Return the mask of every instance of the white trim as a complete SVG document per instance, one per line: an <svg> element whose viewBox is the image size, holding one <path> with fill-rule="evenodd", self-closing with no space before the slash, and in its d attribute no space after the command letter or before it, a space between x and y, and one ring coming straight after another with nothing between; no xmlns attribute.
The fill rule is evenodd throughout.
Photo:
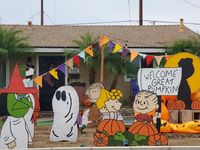
<svg viewBox="0 0 200 150"><path fill-rule="evenodd" d="M33 52L36 53L64 53L66 50L66 48L37 48L33 48ZM76 48L67 48L69 50L74 50L78 48Z"/></svg>
<svg viewBox="0 0 200 150"><path fill-rule="evenodd" d="M129 50L133 50L137 52L144 53L163 53L167 50L166 49L158 48L129 48Z"/></svg>

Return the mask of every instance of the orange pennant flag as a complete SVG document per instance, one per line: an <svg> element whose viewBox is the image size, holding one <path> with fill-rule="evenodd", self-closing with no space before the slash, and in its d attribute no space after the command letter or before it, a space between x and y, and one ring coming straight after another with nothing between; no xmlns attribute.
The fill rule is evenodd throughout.
<svg viewBox="0 0 200 150"><path fill-rule="evenodd" d="M73 67L73 58L70 59L65 62L66 65L72 69Z"/></svg>
<svg viewBox="0 0 200 150"><path fill-rule="evenodd" d="M156 60L158 66L159 64L160 66L161 59L162 61L163 56L154 56Z"/></svg>
<svg viewBox="0 0 200 150"><path fill-rule="evenodd" d="M114 53L115 53L122 49L122 46L118 44L116 44L114 49L113 52Z"/></svg>
<svg viewBox="0 0 200 150"><path fill-rule="evenodd" d="M94 56L93 52L92 45L88 46L88 47L84 49L86 53L93 57Z"/></svg>
<svg viewBox="0 0 200 150"><path fill-rule="evenodd" d="M42 83L42 76L38 76L32 80L42 88L43 84Z"/></svg>
<svg viewBox="0 0 200 150"><path fill-rule="evenodd" d="M49 72L54 78L58 80L59 79L58 76L58 72L56 70L56 68L49 71Z"/></svg>
<svg viewBox="0 0 200 150"><path fill-rule="evenodd" d="M110 39L106 36L104 35L100 37L99 42L99 46L101 47L110 41Z"/></svg>
<svg viewBox="0 0 200 150"><path fill-rule="evenodd" d="M165 58L167 62L171 56L172 55L166 55Z"/></svg>
<svg viewBox="0 0 200 150"><path fill-rule="evenodd" d="M130 62L131 62L138 56L138 52L134 51L131 51Z"/></svg>

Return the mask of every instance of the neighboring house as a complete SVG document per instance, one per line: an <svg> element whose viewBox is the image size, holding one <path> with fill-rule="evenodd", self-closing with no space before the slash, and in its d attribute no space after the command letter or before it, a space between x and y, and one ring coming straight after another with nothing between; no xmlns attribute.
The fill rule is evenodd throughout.
<svg viewBox="0 0 200 150"><path fill-rule="evenodd" d="M164 55L166 49L172 41L179 39L187 39L198 35L188 28L184 26L176 25L164 25L142 26L113 25L95 26L67 26L63 25L47 26L40 26L36 25L32 26L20 25L2 25L3 28L14 28L17 30L22 30L24 36L29 36L29 43L33 46L34 54L31 58L36 70L36 75L40 75L46 72L51 68L57 65L63 63L67 59L64 55L65 49L74 49L78 48L72 41L76 39L79 39L80 35L84 35L89 32L96 36L104 34L106 35L115 41L117 41L123 46L127 45L129 49L132 49L141 53L156 54L162 53ZM52 97L54 92L58 87L67 83L67 76L61 75L60 80L51 81L54 79L49 79L51 84L53 85L52 87L44 81L44 85L42 89L40 89L40 96L41 106L42 110L51 110L51 103ZM16 62L21 65L25 65L28 59L24 57L17 60L8 60L6 64L7 66L4 71L0 70L2 74L6 75L6 81L8 84L9 76ZM130 96L130 86L129 81L126 76L120 78L118 86L124 93L125 97ZM85 65L81 65L80 69L74 70L76 73L80 74L80 78L76 81L84 82L88 83L88 69ZM105 83L104 81L106 87L110 86L112 78L110 74L105 72ZM134 62L140 67L146 67L141 58L137 58ZM96 79L99 80L99 72ZM149 67L153 67L152 63Z"/></svg>

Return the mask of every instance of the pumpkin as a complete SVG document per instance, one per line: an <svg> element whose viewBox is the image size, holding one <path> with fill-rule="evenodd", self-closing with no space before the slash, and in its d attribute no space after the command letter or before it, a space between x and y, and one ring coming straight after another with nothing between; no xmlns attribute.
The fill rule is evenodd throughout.
<svg viewBox="0 0 200 150"><path fill-rule="evenodd" d="M167 109L170 110L174 110L175 109L174 106L174 101L168 101L167 105Z"/></svg>
<svg viewBox="0 0 200 150"><path fill-rule="evenodd" d="M153 146L168 145L168 140L167 136L161 134L158 134L150 136L148 141L148 145Z"/></svg>
<svg viewBox="0 0 200 150"><path fill-rule="evenodd" d="M193 101L191 105L191 108L194 110L200 110L200 101L196 100L197 101Z"/></svg>
<svg viewBox="0 0 200 150"><path fill-rule="evenodd" d="M98 126L97 129L99 132L105 131L110 135L114 135L118 132L120 132L124 133L126 129L124 124L123 121L119 120L110 119L106 119L102 121L101 121Z"/></svg>
<svg viewBox="0 0 200 150"><path fill-rule="evenodd" d="M93 137L94 139L93 144L96 146L107 146L108 144L108 136L106 134L97 132L95 133L94 133Z"/></svg>
<svg viewBox="0 0 200 150"><path fill-rule="evenodd" d="M168 121L169 119L169 113L167 108L165 104L163 102L161 105L161 119Z"/></svg>
<svg viewBox="0 0 200 150"><path fill-rule="evenodd" d="M196 101L196 100L200 101L200 89L198 89L198 90L191 94L191 99L192 101Z"/></svg>
<svg viewBox="0 0 200 150"><path fill-rule="evenodd" d="M182 100L178 100L176 101L175 101L174 105L174 109L177 110L184 110L185 108L185 104Z"/></svg>
<svg viewBox="0 0 200 150"><path fill-rule="evenodd" d="M153 135L158 134L158 131L152 123L144 122L134 122L130 127L128 131L133 134L143 135L145 136L149 136Z"/></svg>

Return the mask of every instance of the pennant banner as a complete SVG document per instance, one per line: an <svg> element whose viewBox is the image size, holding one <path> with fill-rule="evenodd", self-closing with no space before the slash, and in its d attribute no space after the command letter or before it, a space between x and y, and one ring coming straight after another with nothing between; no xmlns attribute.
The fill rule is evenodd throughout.
<svg viewBox="0 0 200 150"><path fill-rule="evenodd" d="M69 60L65 62L66 65L72 69L73 67L73 58L69 59Z"/></svg>
<svg viewBox="0 0 200 150"><path fill-rule="evenodd" d="M135 51L131 51L130 62L132 62L138 55L139 54Z"/></svg>
<svg viewBox="0 0 200 150"><path fill-rule="evenodd" d="M54 85L54 84L51 79L51 75L48 73L46 73L43 77L43 78L52 88Z"/></svg>
<svg viewBox="0 0 200 150"><path fill-rule="evenodd" d="M66 73L65 70L65 64L62 64L58 66L57 69L64 73L65 74Z"/></svg>
<svg viewBox="0 0 200 150"><path fill-rule="evenodd" d="M114 53L115 53L122 49L122 46L118 44L116 44L114 49L113 52Z"/></svg>
<svg viewBox="0 0 200 150"><path fill-rule="evenodd" d="M161 59L162 61L163 56L155 56L155 58L158 66L159 64L160 66Z"/></svg>
<svg viewBox="0 0 200 150"><path fill-rule="evenodd" d="M101 47L110 41L110 39L106 36L104 35L100 37L99 42L99 46Z"/></svg>
<svg viewBox="0 0 200 150"><path fill-rule="evenodd" d="M58 76L58 72L56 70L56 68L49 71L49 72L54 78L58 80L59 79Z"/></svg>
<svg viewBox="0 0 200 150"><path fill-rule="evenodd" d="M86 53L93 57L94 56L93 52L92 45L88 46L88 47L84 49Z"/></svg>
<svg viewBox="0 0 200 150"><path fill-rule="evenodd" d="M74 63L79 67L80 67L80 60L78 55L75 55L73 58Z"/></svg>
<svg viewBox="0 0 200 150"><path fill-rule="evenodd" d="M155 57L151 55L147 55L146 58L146 63L148 67L149 65L152 61L154 58Z"/></svg>
<svg viewBox="0 0 200 150"><path fill-rule="evenodd" d="M128 53L129 53L129 49L127 47L123 48L123 49L122 53L121 58L124 60Z"/></svg>
<svg viewBox="0 0 200 150"><path fill-rule="evenodd" d="M42 88L43 84L42 83L42 76L38 76L32 80Z"/></svg>
<svg viewBox="0 0 200 150"><path fill-rule="evenodd" d="M145 59L147 55L145 54L143 54L139 53L139 57L140 56L144 59Z"/></svg>
<svg viewBox="0 0 200 150"><path fill-rule="evenodd" d="M81 51L78 55L80 57L84 60L85 63L85 51Z"/></svg>
<svg viewBox="0 0 200 150"><path fill-rule="evenodd" d="M114 42L110 41L109 41L107 45L107 50L110 52L114 50L116 44Z"/></svg>

